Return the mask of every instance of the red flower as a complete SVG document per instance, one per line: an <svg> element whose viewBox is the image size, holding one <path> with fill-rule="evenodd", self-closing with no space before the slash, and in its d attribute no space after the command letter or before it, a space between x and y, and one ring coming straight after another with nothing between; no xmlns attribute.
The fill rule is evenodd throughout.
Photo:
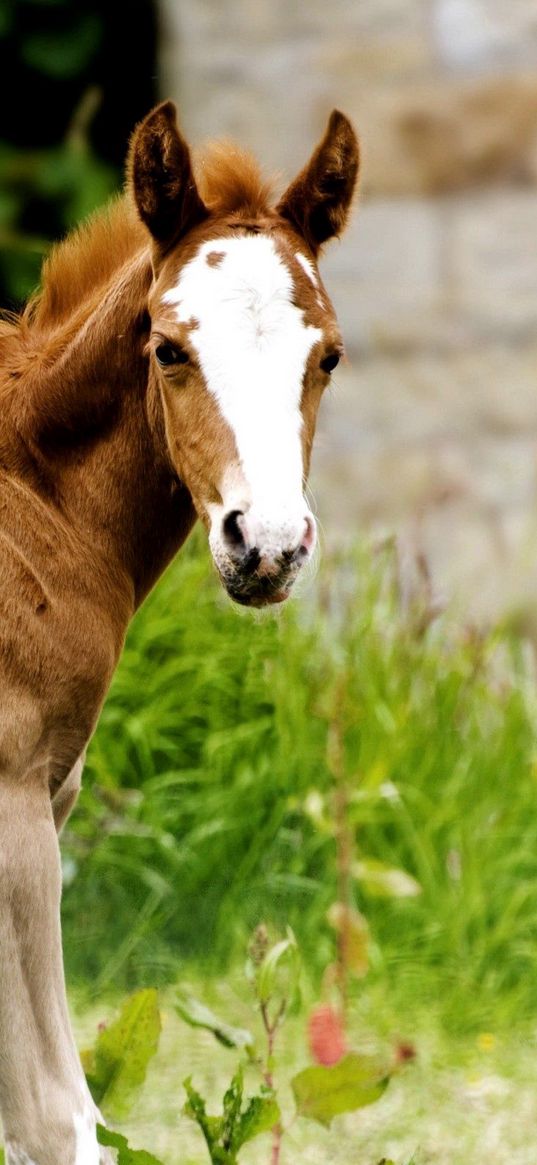
<svg viewBox="0 0 537 1165"><path fill-rule="evenodd" d="M331 1005L326 1004L316 1006L311 1013L308 1022L308 1040L312 1058L319 1064L325 1066L331 1066L339 1062L345 1053L346 1049L345 1037L341 1017Z"/></svg>

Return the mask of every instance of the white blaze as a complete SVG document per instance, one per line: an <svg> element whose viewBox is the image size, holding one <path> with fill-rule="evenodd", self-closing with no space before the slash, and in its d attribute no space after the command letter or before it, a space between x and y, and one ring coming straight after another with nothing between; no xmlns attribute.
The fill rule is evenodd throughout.
<svg viewBox="0 0 537 1165"><path fill-rule="evenodd" d="M195 258L183 268L178 284L164 295L164 303L175 305L178 321L187 323L193 316L199 325L189 333L189 341L196 350L203 376L235 438L244 480L229 484L230 492L224 498L224 509L249 507L261 527L271 531L270 542L279 529L301 524L308 510L302 493L301 398L305 368L312 347L321 337L321 330L305 324L302 311L293 302L294 289L292 277L269 236L255 235L204 242Z"/></svg>

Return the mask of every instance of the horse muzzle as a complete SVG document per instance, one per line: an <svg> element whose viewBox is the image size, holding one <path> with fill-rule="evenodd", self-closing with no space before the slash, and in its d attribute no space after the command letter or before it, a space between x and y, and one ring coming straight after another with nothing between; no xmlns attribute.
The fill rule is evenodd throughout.
<svg viewBox="0 0 537 1165"><path fill-rule="evenodd" d="M211 530L210 543L214 560L225 588L232 599L241 605L259 607L283 602L287 598L302 567L311 557L316 543L316 528L314 519L309 512L296 521L287 520L278 527L259 520L250 511L231 510L225 514L218 532Z"/></svg>

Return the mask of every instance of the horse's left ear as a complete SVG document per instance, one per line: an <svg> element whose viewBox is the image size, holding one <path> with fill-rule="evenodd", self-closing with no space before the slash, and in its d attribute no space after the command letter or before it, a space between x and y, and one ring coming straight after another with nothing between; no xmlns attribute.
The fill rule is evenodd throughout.
<svg viewBox="0 0 537 1165"><path fill-rule="evenodd" d="M302 234L315 255L323 243L329 239L340 234L345 227L355 188L359 165L359 143L351 123L344 114L336 110L331 114L325 134L310 160L284 194L276 209L281 216L288 219Z"/></svg>
<svg viewBox="0 0 537 1165"><path fill-rule="evenodd" d="M189 148L177 128L175 105L169 100L158 105L136 128L132 137L127 166L128 181L139 213L161 251L165 251L177 238L206 217L208 212L198 192L193 173Z"/></svg>

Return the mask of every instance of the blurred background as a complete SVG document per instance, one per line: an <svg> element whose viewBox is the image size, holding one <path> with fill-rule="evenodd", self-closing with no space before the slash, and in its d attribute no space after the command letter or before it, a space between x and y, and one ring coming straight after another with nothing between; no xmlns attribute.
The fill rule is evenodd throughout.
<svg viewBox="0 0 537 1165"><path fill-rule="evenodd" d="M534 1090L504 1053L513 1030L526 1024L525 1046L534 1057L537 923L537 668L537 8L532 0L133 0L126 6L97 0L0 0L0 304L15 309L38 283L41 260L54 241L121 186L123 161L131 128L160 97L173 96L191 143L226 134L253 148L267 170L290 180L307 159L335 106L353 118L363 144L361 193L350 229L328 248L320 267L341 319L348 356L323 404L310 481L326 544L317 579L279 616L253 621L231 609L214 580L203 537L195 536L136 619L88 758L84 793L64 835L64 932L68 976L91 998L141 983L168 983L213 970L213 984L241 961L252 929L260 922L295 929L308 971L319 993L338 942L329 913L341 896L340 846L352 857L346 894L361 926L353 999L359 1028L388 1038L426 1026L418 1046L424 1075L410 1104L403 1085L392 1093L393 1157L406 1162L419 1142L443 1165L475 1160L532 1165L535 1153ZM437 1022L453 1036L482 1033L431 1093L431 1076L452 1054L427 1042ZM170 1059L199 1063L181 1028ZM150 1137L166 1137L160 1091ZM338 1161L354 1160L354 1141L342 1139ZM378 1125L378 1158L386 1152L384 1107ZM458 1068L471 1063L474 1085Z"/></svg>
<svg viewBox="0 0 537 1165"><path fill-rule="evenodd" d="M194 144L218 135L232 136L254 149L268 169L291 178L319 137L331 107L339 106L353 118L364 145L359 209L346 236L327 251L322 269L342 321L349 359L323 412L311 484L328 542L397 528L406 583L412 589L416 554L424 553L438 600L456 595L464 611L484 620L506 609L531 607L537 581L536 529L537 351L537 16L533 0L320 0L258 0L133 0L126 29L123 10L96 0L0 0L1 169L1 301L9 307L19 302L37 282L41 258L49 243L117 188L131 127L160 96L175 97L185 131Z"/></svg>

